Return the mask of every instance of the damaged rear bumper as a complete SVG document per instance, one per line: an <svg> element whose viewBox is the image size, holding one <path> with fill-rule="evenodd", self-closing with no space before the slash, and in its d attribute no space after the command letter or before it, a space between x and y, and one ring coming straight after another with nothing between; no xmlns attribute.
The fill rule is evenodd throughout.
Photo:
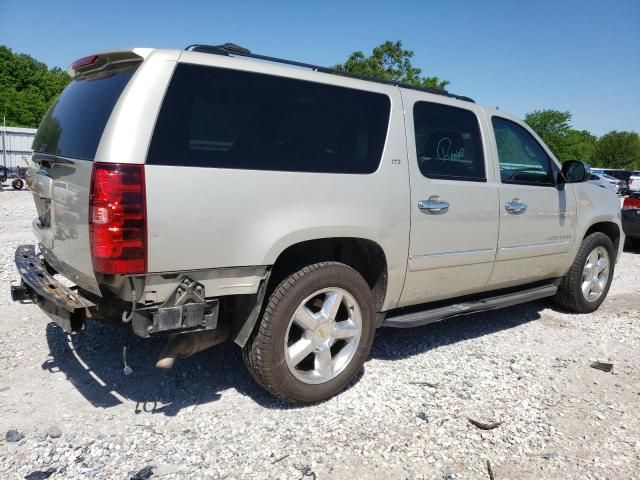
<svg viewBox="0 0 640 480"><path fill-rule="evenodd" d="M140 337L148 337L154 334L217 330L218 325L219 299L205 299L203 285L185 276L181 277L176 290L162 305L135 305L126 303L116 298L94 302L84 297L75 289L69 288L51 274L46 259L38 255L34 245L23 245L18 247L15 253L15 263L21 277L20 285L11 285L11 296L13 301L35 303L57 324L66 332L80 331L86 320L93 319L124 326L130 322L133 332Z"/></svg>
<svg viewBox="0 0 640 480"><path fill-rule="evenodd" d="M255 294L238 294L220 297L206 295L205 288L206 280L198 281L196 275L191 276L191 272L167 274L167 285L171 285L173 291L161 304L137 301L127 302L111 294L109 290L99 299L88 293L83 295L77 287L69 287L53 276L47 259L36 253L35 245L20 245L15 252L15 263L21 278L20 284L11 286L12 301L35 303L58 325L67 333L82 330L87 320L94 320L129 329L139 337L146 338L156 336L189 334L195 338L204 333L207 340L198 337L197 348L189 344L186 349L196 351L215 339L217 344L230 336L240 347L246 343L258 319L271 272L265 273ZM128 293L132 299L140 298L135 292L145 291L145 275L123 277L130 285ZM230 277L229 281L237 281L236 277ZM214 284L211 289L218 293ZM223 298L227 301L223 308Z"/></svg>
<svg viewBox="0 0 640 480"><path fill-rule="evenodd" d="M96 307L94 303L83 297L76 291L64 285L48 272L41 258L36 254L34 245L20 245L15 252L15 264L21 276L21 282L19 286L11 285L11 300L20 302L29 301L38 304L47 315L66 332L77 330L81 327L85 319L89 316L89 308Z"/></svg>

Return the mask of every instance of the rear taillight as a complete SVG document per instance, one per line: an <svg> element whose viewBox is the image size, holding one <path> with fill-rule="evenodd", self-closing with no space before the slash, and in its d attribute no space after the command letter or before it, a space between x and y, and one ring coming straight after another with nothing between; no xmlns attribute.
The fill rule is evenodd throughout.
<svg viewBox="0 0 640 480"><path fill-rule="evenodd" d="M624 200L624 201L622 209L626 210L629 209L636 209L640 210L640 197L629 197Z"/></svg>
<svg viewBox="0 0 640 480"><path fill-rule="evenodd" d="M146 272L147 245L144 165L101 163L93 163L89 208L90 239L93 265L95 271L108 274L126 274Z"/></svg>

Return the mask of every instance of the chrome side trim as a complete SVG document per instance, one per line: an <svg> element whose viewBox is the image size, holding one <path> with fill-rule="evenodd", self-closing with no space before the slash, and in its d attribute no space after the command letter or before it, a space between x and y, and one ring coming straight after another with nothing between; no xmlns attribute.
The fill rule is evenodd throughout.
<svg viewBox="0 0 640 480"><path fill-rule="evenodd" d="M517 245L508 246L499 248L496 258L496 261L513 260L525 258L550 255L566 253L569 251L571 244L571 240L565 240L561 241L556 241Z"/></svg>
<svg viewBox="0 0 640 480"><path fill-rule="evenodd" d="M482 253L495 252L497 249L488 248L486 249L475 249L454 251L446 252L442 252L427 254L420 254L414 255L410 257L411 259L415 258L434 257L438 257L452 255L460 255L478 253Z"/></svg>
<svg viewBox="0 0 640 480"><path fill-rule="evenodd" d="M511 250L518 249L535 248L549 246L554 246L569 245L571 241L567 240L565 241L557 241L537 243L531 244L518 245L512 246L502 247L498 250Z"/></svg>
<svg viewBox="0 0 640 480"><path fill-rule="evenodd" d="M430 269L460 266L494 262L496 255L496 248L485 248L483 249L475 249L412 255L409 258L409 270L413 272Z"/></svg>

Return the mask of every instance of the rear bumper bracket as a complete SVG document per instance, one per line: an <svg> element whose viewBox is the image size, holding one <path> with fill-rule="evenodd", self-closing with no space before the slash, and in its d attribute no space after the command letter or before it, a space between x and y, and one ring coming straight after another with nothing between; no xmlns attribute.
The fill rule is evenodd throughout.
<svg viewBox="0 0 640 480"><path fill-rule="evenodd" d="M60 327L69 332L77 328L78 322L83 319L87 309L96 305L80 295L75 291L63 284L47 271L40 257L36 254L34 245L21 245L15 250L15 264L21 276L21 284L17 286L11 286L12 301L32 301L40 306Z"/></svg>
<svg viewBox="0 0 640 480"><path fill-rule="evenodd" d="M163 332L185 330L212 330L218 327L219 299L206 300L204 285L184 275L179 280L179 284L170 297L154 312L149 315L139 311L135 312L132 316L132 325L137 336L146 337L152 334Z"/></svg>

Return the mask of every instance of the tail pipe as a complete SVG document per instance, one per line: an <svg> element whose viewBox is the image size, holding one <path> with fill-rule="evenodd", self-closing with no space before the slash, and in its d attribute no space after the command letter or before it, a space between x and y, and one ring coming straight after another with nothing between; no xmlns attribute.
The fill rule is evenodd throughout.
<svg viewBox="0 0 640 480"><path fill-rule="evenodd" d="M229 328L228 323L224 322L215 329L203 331L174 334L170 335L167 343L156 364L156 368L168 369L172 368L177 358L186 358L198 352L219 344L225 341L229 336Z"/></svg>

